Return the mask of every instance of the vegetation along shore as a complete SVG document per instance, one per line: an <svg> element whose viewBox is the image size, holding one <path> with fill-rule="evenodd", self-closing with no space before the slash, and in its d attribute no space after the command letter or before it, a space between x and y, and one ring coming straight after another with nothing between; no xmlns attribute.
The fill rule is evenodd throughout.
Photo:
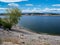
<svg viewBox="0 0 60 45"><path fill-rule="evenodd" d="M7 12L9 17L5 18L0 18L0 45L60 45L60 36L55 36L43 34L38 34L34 32L30 31L26 29L20 28L22 27L17 26L18 21L19 21L22 14L21 13L19 9L17 8L13 8L15 9L8 9Z"/></svg>

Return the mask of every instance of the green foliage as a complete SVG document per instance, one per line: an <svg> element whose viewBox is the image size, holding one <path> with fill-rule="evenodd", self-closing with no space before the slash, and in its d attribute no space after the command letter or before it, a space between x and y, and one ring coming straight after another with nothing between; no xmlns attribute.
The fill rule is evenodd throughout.
<svg viewBox="0 0 60 45"><path fill-rule="evenodd" d="M8 28L10 30L12 26L12 25L9 21L5 20L3 20L2 24L4 29Z"/></svg>
<svg viewBox="0 0 60 45"><path fill-rule="evenodd" d="M18 23L19 20L21 15L21 11L17 8L11 8L13 9L8 9L7 12L8 13L10 22L14 24L14 25Z"/></svg>
<svg viewBox="0 0 60 45"><path fill-rule="evenodd" d="M2 26L2 21L0 17L0 26Z"/></svg>
<svg viewBox="0 0 60 45"><path fill-rule="evenodd" d="M12 27L13 26L17 24L20 19L21 15L21 11L17 8L10 8L12 9L7 9L6 11L8 15L7 14L7 18L1 19L0 20L0 25L2 25L4 29L8 28L10 30Z"/></svg>

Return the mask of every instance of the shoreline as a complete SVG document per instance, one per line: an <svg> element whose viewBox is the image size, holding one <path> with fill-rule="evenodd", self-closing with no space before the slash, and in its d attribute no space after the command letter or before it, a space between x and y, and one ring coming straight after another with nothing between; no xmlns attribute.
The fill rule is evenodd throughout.
<svg viewBox="0 0 60 45"><path fill-rule="evenodd" d="M60 16L60 15L21 15L24 16Z"/></svg>
<svg viewBox="0 0 60 45"><path fill-rule="evenodd" d="M22 26L18 26L20 30L21 29L25 29L23 30L27 31L38 34L42 34L51 35L56 36L60 36L60 34L52 34L40 32L36 32L31 30L27 28L25 28Z"/></svg>
<svg viewBox="0 0 60 45"><path fill-rule="evenodd" d="M31 30L23 27L21 26L17 26L17 30L19 30L24 32L28 32L33 34L37 34L41 35L39 34L47 35L56 36L60 36L60 35L56 34L55 34L43 33L44 32L39 33ZM22 30L20 30L20 29L21 29Z"/></svg>
<svg viewBox="0 0 60 45"><path fill-rule="evenodd" d="M9 44L12 45L11 43L13 43L13 44L22 45L24 44L25 45L29 44L29 45L33 45L34 44L34 45L48 45L49 44L49 45L60 45L60 36L48 35L47 34L40 34L28 30L23 28L16 27L12 28L13 29L13 31L9 31L9 32L5 30L2 30L0 29L0 39L2 37L2 38L4 41L7 41L7 42L5 42L3 44L5 44L6 43L7 45L9 45ZM8 42L9 41L9 42Z"/></svg>
<svg viewBox="0 0 60 45"><path fill-rule="evenodd" d="M60 16L60 15L21 15L24 16ZM8 16L6 15L0 15L1 16Z"/></svg>

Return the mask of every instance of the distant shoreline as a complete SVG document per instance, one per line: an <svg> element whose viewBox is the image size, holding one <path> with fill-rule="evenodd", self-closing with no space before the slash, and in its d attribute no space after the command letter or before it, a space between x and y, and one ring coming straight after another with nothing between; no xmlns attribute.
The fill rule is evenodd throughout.
<svg viewBox="0 0 60 45"><path fill-rule="evenodd" d="M44 16L42 15L48 16L52 16L50 15L55 16L57 15L60 16L60 13L23 13L20 15L37 15ZM0 13L0 15L9 15L5 13L4 13Z"/></svg>
<svg viewBox="0 0 60 45"><path fill-rule="evenodd" d="M60 15L22 15L25 16L60 16ZM0 15L1 16L8 16L6 15Z"/></svg>

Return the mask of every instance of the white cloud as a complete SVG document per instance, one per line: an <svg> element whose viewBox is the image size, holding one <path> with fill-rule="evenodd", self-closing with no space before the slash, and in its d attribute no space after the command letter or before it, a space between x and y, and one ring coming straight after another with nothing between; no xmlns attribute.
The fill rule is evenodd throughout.
<svg viewBox="0 0 60 45"><path fill-rule="evenodd" d="M28 13L37 12L41 13L46 12L57 13L59 13L60 12L60 8L46 8L42 9L38 8L31 8L33 9L28 8L26 9L22 9L23 14L24 13ZM0 11L4 11L2 12L7 11L5 10L9 8L0 8Z"/></svg>
<svg viewBox="0 0 60 45"><path fill-rule="evenodd" d="M38 7L42 5L37 5L29 4L25 4L25 6L37 6Z"/></svg>
<svg viewBox="0 0 60 45"><path fill-rule="evenodd" d="M22 12L27 13L37 12L41 12L41 9L39 8L28 9L30 8L23 10L22 11Z"/></svg>
<svg viewBox="0 0 60 45"><path fill-rule="evenodd" d="M60 12L60 8L46 8L42 9L38 8L35 8L31 9L26 9L21 11L24 12L28 12L26 13L31 12L29 13L33 12L37 12L41 13L46 12L57 13L58 12L59 13Z"/></svg>
<svg viewBox="0 0 60 45"><path fill-rule="evenodd" d="M8 8L0 8L0 10L6 10Z"/></svg>
<svg viewBox="0 0 60 45"><path fill-rule="evenodd" d="M17 2L26 1L28 0L0 0L2 2Z"/></svg>
<svg viewBox="0 0 60 45"><path fill-rule="evenodd" d="M56 11L59 11L60 9L60 8L45 8L46 11L54 11L52 10Z"/></svg>
<svg viewBox="0 0 60 45"><path fill-rule="evenodd" d="M18 7L19 5L15 3L9 3L8 6L13 6L16 7L14 6Z"/></svg>
<svg viewBox="0 0 60 45"><path fill-rule="evenodd" d="M60 4L54 4L51 6L60 6Z"/></svg>
<svg viewBox="0 0 60 45"><path fill-rule="evenodd" d="M26 4L26 6L33 6L33 4Z"/></svg>
<svg viewBox="0 0 60 45"><path fill-rule="evenodd" d="M7 11L5 10L9 8L7 8L0 8L0 13L5 13Z"/></svg>
<svg viewBox="0 0 60 45"><path fill-rule="evenodd" d="M55 13L59 13L60 12L60 8L45 8L45 9L41 11L43 12L48 12Z"/></svg>

